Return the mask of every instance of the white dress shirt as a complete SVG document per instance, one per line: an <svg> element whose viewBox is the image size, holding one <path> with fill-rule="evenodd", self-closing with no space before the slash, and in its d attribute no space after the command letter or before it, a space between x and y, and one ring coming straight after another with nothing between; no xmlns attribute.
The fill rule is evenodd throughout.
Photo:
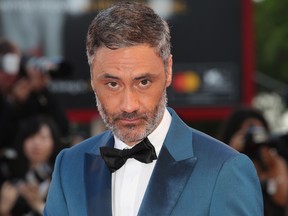
<svg viewBox="0 0 288 216"><path fill-rule="evenodd" d="M112 210L113 216L136 216L138 212L147 187L150 178L157 160L155 160L148 164L142 163L132 158L127 160L125 164L118 170L112 173ZM165 109L164 115L162 120L158 126L148 137L148 138L153 145L158 156L171 123L171 116L167 109ZM131 148L116 137L114 135L115 142L114 147L118 149Z"/></svg>

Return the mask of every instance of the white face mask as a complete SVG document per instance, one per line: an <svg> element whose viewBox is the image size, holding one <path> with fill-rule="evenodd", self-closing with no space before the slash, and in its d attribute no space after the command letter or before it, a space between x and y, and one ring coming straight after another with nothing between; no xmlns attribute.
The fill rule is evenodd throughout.
<svg viewBox="0 0 288 216"><path fill-rule="evenodd" d="M11 53L9 53L2 56L1 61L1 67L3 71L7 74L12 75L16 75L18 73L20 66L20 59L19 55Z"/></svg>

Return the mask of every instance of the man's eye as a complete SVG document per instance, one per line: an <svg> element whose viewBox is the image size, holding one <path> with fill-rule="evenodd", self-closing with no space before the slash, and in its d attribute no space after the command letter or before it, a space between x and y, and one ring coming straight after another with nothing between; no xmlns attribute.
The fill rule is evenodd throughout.
<svg viewBox="0 0 288 216"><path fill-rule="evenodd" d="M106 84L108 87L113 88L117 88L118 87L118 83L116 82L110 82Z"/></svg>
<svg viewBox="0 0 288 216"><path fill-rule="evenodd" d="M151 81L146 79L145 80L141 80L140 83L141 86L147 86L152 83L151 82Z"/></svg>

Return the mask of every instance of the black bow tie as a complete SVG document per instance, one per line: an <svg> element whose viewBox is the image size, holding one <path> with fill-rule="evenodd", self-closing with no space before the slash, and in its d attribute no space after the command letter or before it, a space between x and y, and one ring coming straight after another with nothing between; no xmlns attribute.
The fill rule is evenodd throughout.
<svg viewBox="0 0 288 216"><path fill-rule="evenodd" d="M116 170L120 168L124 165L128 158L133 158L141 162L146 163L150 163L155 159L157 159L157 156L154 147L146 137L144 140L134 146L133 148L120 150L112 147L100 147L100 151L101 155L111 172L115 172Z"/></svg>

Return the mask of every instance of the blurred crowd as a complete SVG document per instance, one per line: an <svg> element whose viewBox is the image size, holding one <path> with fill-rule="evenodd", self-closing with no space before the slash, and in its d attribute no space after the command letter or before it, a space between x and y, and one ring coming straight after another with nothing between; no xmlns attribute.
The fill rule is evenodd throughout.
<svg viewBox="0 0 288 216"><path fill-rule="evenodd" d="M1 187L0 196L0 216L13 215L41 215L50 181L51 175L56 154L65 146L64 140L69 134L69 123L64 111L47 88L50 79L49 74L39 68L23 64L23 55L17 45L6 39L0 38L0 183Z"/></svg>
<svg viewBox="0 0 288 216"><path fill-rule="evenodd" d="M21 51L17 44L5 38L0 38L0 216L35 216L42 215L42 213L46 198L56 156L62 149L77 144L88 136L82 135L83 131L75 132L71 133L71 125L61 104L49 90L48 85L55 76L65 77L70 69L66 62L57 60L57 69L52 61L45 61L45 57L37 56L29 56ZM98 118L91 122L91 129L90 133L95 134L106 129L101 120Z"/></svg>
<svg viewBox="0 0 288 216"><path fill-rule="evenodd" d="M271 134L269 125L262 112L256 108L248 107L237 107L231 114L221 125L218 138L222 141L238 151L244 153L253 161L261 184L263 196L265 216L283 216L287 215L288 195L288 168L287 164L288 156L288 140L286 134L278 135Z"/></svg>
<svg viewBox="0 0 288 216"><path fill-rule="evenodd" d="M41 215L45 202L55 159L60 150L79 142L85 137L81 137L67 144L67 139L70 135L69 122L61 106L49 91L47 87L50 80L49 74L39 68L23 63L23 55L17 45L1 37L0 42L0 216L34 216ZM245 154L254 162L262 187L265 210L265 216L285 216L287 211L288 197L288 170L287 163L288 157L288 135L272 135L268 123L261 111L251 107L239 107L233 111L229 117L221 124L217 138L237 150ZM91 130L104 130L102 122L96 121Z"/></svg>

